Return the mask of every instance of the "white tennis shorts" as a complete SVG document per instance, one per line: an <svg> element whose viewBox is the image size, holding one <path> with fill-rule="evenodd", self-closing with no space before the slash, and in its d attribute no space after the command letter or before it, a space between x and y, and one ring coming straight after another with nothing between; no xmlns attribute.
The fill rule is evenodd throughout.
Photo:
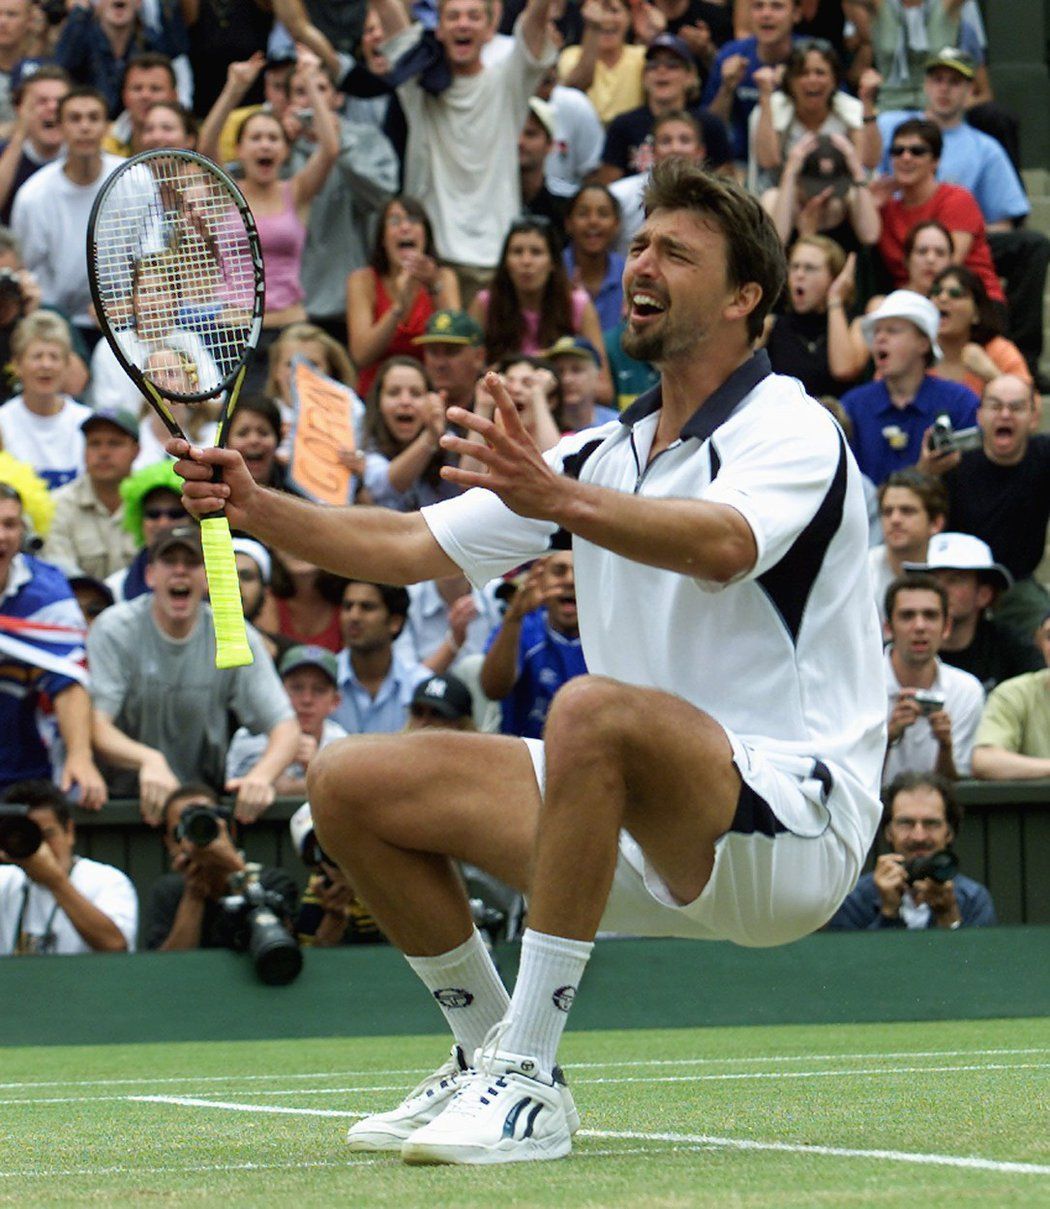
<svg viewBox="0 0 1050 1209"><path fill-rule="evenodd" d="M788 943L819 929L833 914L856 883L866 855L832 829L828 802L837 791L826 768L812 761L767 754L726 731L732 746L734 762L743 780L740 803L731 828L716 842L713 872L700 896L691 903L679 904L632 837L622 830L614 881L598 931L637 936L658 936L731 941L742 946L761 947ZM525 739L542 793L545 781L544 747L541 740Z"/></svg>

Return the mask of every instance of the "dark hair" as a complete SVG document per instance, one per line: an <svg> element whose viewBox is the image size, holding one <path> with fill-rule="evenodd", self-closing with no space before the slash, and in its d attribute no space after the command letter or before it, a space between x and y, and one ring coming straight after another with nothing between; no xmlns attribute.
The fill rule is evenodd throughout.
<svg viewBox="0 0 1050 1209"><path fill-rule="evenodd" d="M898 794L921 788L931 788L940 795L944 804L946 821L957 838L963 818L963 808L956 795L954 787L949 780L935 772L906 771L897 775L882 791L882 800L884 809L883 826L887 826L892 820L892 812L894 803Z"/></svg>
<svg viewBox="0 0 1050 1209"><path fill-rule="evenodd" d="M385 246L385 233L388 214L394 204L400 205L408 217L422 225L425 233L424 251L427 256L435 256L434 238L432 226L424 206L416 198L401 194L389 199L382 208L378 221L369 264L378 275L385 276L391 271L391 265Z"/></svg>
<svg viewBox="0 0 1050 1209"><path fill-rule="evenodd" d="M1003 326L999 315L988 294L982 279L970 269L961 265L949 265L935 276L931 284L930 297L936 287L948 278L955 278L973 300L975 308L974 320L971 325L971 337L973 341L983 346L994 338L1003 334Z"/></svg>
<svg viewBox="0 0 1050 1209"><path fill-rule="evenodd" d="M0 795L0 801L7 803L27 806L31 810L51 809L59 824L64 828L68 826L72 816L69 802L65 796L52 782L42 779L25 779L8 785Z"/></svg>
<svg viewBox="0 0 1050 1209"><path fill-rule="evenodd" d="M163 69L167 72L172 89L177 89L177 80L171 59L162 53L150 51L141 51L132 55L128 62L123 74L121 84L121 93L126 84L129 73L136 69L142 70Z"/></svg>
<svg viewBox="0 0 1050 1209"><path fill-rule="evenodd" d="M99 89L86 85L73 85L60 101L58 108L58 116L60 121L66 105L73 100L84 98L94 99L100 104L104 112L108 115L109 111L109 105L105 96Z"/></svg>
<svg viewBox="0 0 1050 1209"><path fill-rule="evenodd" d="M831 43L823 39L806 39L796 42L785 64L780 89L792 99L790 85L804 72L806 57L812 53L820 54L833 73L835 91L841 86L844 76L842 62ZM832 98L829 98L828 105L830 111Z"/></svg>
<svg viewBox="0 0 1050 1209"><path fill-rule="evenodd" d="M381 412L380 403L383 386L389 372L394 368L403 367L412 369L419 373L428 392L434 388L422 362L412 357L397 354L382 362L367 394L365 415L363 423L363 437L366 450L371 449L390 460L402 452L403 447L398 444L386 424ZM445 451L438 447L423 470L418 479L435 488L441 483L440 469L445 462Z"/></svg>
<svg viewBox="0 0 1050 1209"><path fill-rule="evenodd" d="M573 215L577 205L585 194L591 191L597 191L603 194L612 206L618 222L622 220L622 208L619 201L606 184L594 182L582 186L570 199L565 215L566 220Z"/></svg>
<svg viewBox="0 0 1050 1209"><path fill-rule="evenodd" d="M244 413L255 414L261 418L270 426L279 444L282 437L282 423L280 411L276 403L264 395L257 394L247 396L238 402L234 412L230 419L230 430L238 417Z"/></svg>
<svg viewBox="0 0 1050 1209"><path fill-rule="evenodd" d="M12 101L16 107L21 103L26 91L30 86L38 81L56 81L64 83L68 86L72 86L72 81L68 72L57 64L43 63L33 73L22 78L12 92Z"/></svg>
<svg viewBox="0 0 1050 1209"><path fill-rule="evenodd" d="M694 115L687 110L672 110L662 115L655 120L652 129L654 144L658 131L670 123L679 123L689 126L693 131L697 139L698 146L706 152L706 147L702 125Z"/></svg>
<svg viewBox="0 0 1050 1209"><path fill-rule="evenodd" d="M919 234L925 230L932 228L941 232L947 239L950 251L954 251L954 240L951 232L941 221L934 219L930 219L920 223L910 229L905 238L903 245L903 257L905 261L912 255Z"/></svg>
<svg viewBox="0 0 1050 1209"><path fill-rule="evenodd" d="M181 122L186 133L187 139L192 139L195 144L199 134L200 124L195 114L180 102L176 100L159 100L151 103L146 112L147 118L156 108L164 108L175 114Z"/></svg>
<svg viewBox="0 0 1050 1209"><path fill-rule="evenodd" d="M524 315L507 266L507 257L512 239L521 234L537 234L544 240L551 260L551 268L539 305L539 323L536 338L541 348L550 346L561 336L574 334L572 307L572 287L563 261L559 237L553 224L543 216L529 215L518 219L510 226L502 247L497 268L491 283L484 326L486 354L490 361L521 348L526 334Z"/></svg>
<svg viewBox="0 0 1050 1209"><path fill-rule="evenodd" d="M928 517L931 521L947 514L949 505L948 493L941 479L924 473L914 468L906 468L891 473L878 488L877 497L880 509L888 488L900 488L909 490L919 498Z"/></svg>
<svg viewBox="0 0 1050 1209"><path fill-rule="evenodd" d="M187 782L172 790L165 799L162 808L160 817L163 828L167 829L169 811L185 799L196 798L205 798L212 804L217 806L220 802L220 797L216 790L204 782ZM230 819L230 826L234 825Z"/></svg>
<svg viewBox="0 0 1050 1209"><path fill-rule="evenodd" d="M922 140L930 150L934 160L940 160L943 149L943 138L939 127L932 121L922 118L912 118L906 120L895 127L891 136L891 146L900 134L914 135Z"/></svg>
<svg viewBox="0 0 1050 1209"><path fill-rule="evenodd" d="M380 595L383 605L391 616L406 618L409 611L411 599L407 589L401 586L396 586L358 579L348 579L344 586L344 593L346 588L355 584L363 585L375 588Z"/></svg>
<svg viewBox="0 0 1050 1209"><path fill-rule="evenodd" d="M737 287L754 282L761 288L761 297L747 318L747 338L755 341L762 333L765 319L783 290L786 278L786 263L783 245L770 218L757 200L742 188L678 157L673 157L654 166L644 197L646 218L657 210L690 210L716 222L725 240L727 284Z"/></svg>
<svg viewBox="0 0 1050 1209"><path fill-rule="evenodd" d="M288 599L295 595L294 585L288 570L276 549L270 548L271 560L271 576L269 587L272 596L282 599ZM347 579L344 577L317 567L315 585L318 594L328 603L336 607L340 604Z"/></svg>
<svg viewBox="0 0 1050 1209"><path fill-rule="evenodd" d="M549 406L555 424L559 431L565 427L563 420L563 411L564 401L561 380L552 361L545 358L519 352L514 352L505 355L492 366L501 376L513 365L525 363L536 369L548 370L553 379L553 384L549 392Z"/></svg>
<svg viewBox="0 0 1050 1209"><path fill-rule="evenodd" d="M943 616L947 619L949 615L948 595L944 586L929 572L909 572L894 579L886 589L884 600L886 618L891 621L897 597L903 591L923 590L935 593L941 602Z"/></svg>

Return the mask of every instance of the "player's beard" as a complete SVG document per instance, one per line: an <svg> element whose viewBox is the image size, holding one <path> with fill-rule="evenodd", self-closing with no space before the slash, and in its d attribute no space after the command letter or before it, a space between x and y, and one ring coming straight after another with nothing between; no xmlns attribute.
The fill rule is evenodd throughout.
<svg viewBox="0 0 1050 1209"><path fill-rule="evenodd" d="M659 364L689 351L696 344L697 332L676 331L669 309L664 314L664 322L653 329L644 329L639 332L632 330L629 322L624 326L621 336L621 347L632 358L654 364Z"/></svg>

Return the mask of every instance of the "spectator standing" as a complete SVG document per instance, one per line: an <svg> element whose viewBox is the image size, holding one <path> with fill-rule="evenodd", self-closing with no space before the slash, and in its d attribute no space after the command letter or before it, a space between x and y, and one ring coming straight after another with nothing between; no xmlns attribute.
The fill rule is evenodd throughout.
<svg viewBox="0 0 1050 1209"><path fill-rule="evenodd" d="M274 782L295 756L300 733L293 712L261 638L248 626L248 639L255 660L251 665L221 670L214 667L215 635L210 606L202 602L206 587L198 526L188 524L165 532L151 544L146 576L150 594L106 610L91 629L87 652L92 672L93 727L96 750L109 764L138 773L138 793L145 818L155 822L166 795L180 782L198 778L237 794L237 816L252 822L274 801ZM231 713L255 732L268 734L266 749L248 773L227 784L224 773Z"/></svg>
<svg viewBox="0 0 1050 1209"><path fill-rule="evenodd" d="M404 729L409 705L417 684L431 676L431 669L424 665L404 663L394 652L393 646L404 625L409 608L409 596L404 588L351 580L344 590L342 609L343 648L338 657L338 686L343 699L331 717L350 734L392 733Z"/></svg>
<svg viewBox="0 0 1050 1209"><path fill-rule="evenodd" d="M518 175L506 167L515 163L517 140L528 110L528 99L553 57L554 49L545 37L551 0L529 0L515 27L513 52L496 68L485 68L481 54L490 34L490 14L484 0L441 0L436 35L438 47L429 70L412 76L411 59L401 58L421 41L421 27L406 28L407 18L399 0L377 0L385 34L393 40L384 48L394 64L397 93L409 128L403 190L423 201L434 227L436 249L441 259L457 268L464 303L486 281L496 263L505 229L522 207Z"/></svg>
<svg viewBox="0 0 1050 1209"><path fill-rule="evenodd" d="M57 160L63 149L63 136L58 112L61 100L70 88L69 74L57 66L44 64L35 73L20 81L12 96L16 112L12 129L0 155L0 219L5 224L10 224L14 194L40 167Z"/></svg>
<svg viewBox="0 0 1050 1209"><path fill-rule="evenodd" d="M247 60L256 52L265 52L274 21L272 9L261 7L255 0L180 0L183 18L188 29L189 56L194 82L194 108L199 115L207 113L222 91L229 63Z"/></svg>
<svg viewBox="0 0 1050 1209"><path fill-rule="evenodd" d="M861 469L877 486L892 472L917 463L934 420L943 413L949 417L954 428L965 428L975 423L978 399L966 386L934 377L928 370L940 356L937 334L940 316L932 301L908 290L896 290L861 321L861 330L872 353L878 380L846 392L841 401L854 427L854 451Z"/></svg>
<svg viewBox="0 0 1050 1209"><path fill-rule="evenodd" d="M883 777L885 783L904 771L936 772L950 780L969 775L974 737L984 703L984 691L976 677L942 662L937 654L950 629L947 591L930 575L909 574L892 582L886 593L886 632L891 644L884 655L888 701L888 748ZM936 699L923 703L922 694L932 694Z"/></svg>
<svg viewBox="0 0 1050 1209"><path fill-rule="evenodd" d="M114 867L75 854L76 833L69 805L63 793L46 780L24 780L8 785L0 800L30 807L28 817L39 827L44 840L34 854L21 860L0 852L0 871L0 955L66 955L96 952L134 952L138 920L138 900L128 876Z"/></svg>
<svg viewBox="0 0 1050 1209"><path fill-rule="evenodd" d="M91 349L101 336L90 310L91 303L85 251L90 210L107 177L124 161L101 150L107 123L106 99L94 88L81 86L71 89L59 102L59 123L66 152L64 157L43 166L22 185L15 196L12 211L12 227L21 241L23 261L40 284L43 302L67 314Z"/></svg>
<svg viewBox="0 0 1050 1209"><path fill-rule="evenodd" d="M1036 645L1047 667L1003 682L991 692L974 741L973 776L983 779L1024 780L1050 778L1050 612L1042 620L1035 632Z"/></svg>
<svg viewBox="0 0 1050 1209"><path fill-rule="evenodd" d="M157 103L179 104L179 97L176 76L171 61L166 55L154 52L144 52L135 55L127 62L121 85L122 111L112 124L103 145L104 150L113 154L126 157L145 149L142 140L144 124L151 106Z"/></svg>
<svg viewBox="0 0 1050 1209"><path fill-rule="evenodd" d="M943 47L958 47L960 43L960 11L965 0L922 0L921 4L909 0L871 0L868 4L851 6L868 10L863 18L872 47L874 67L882 77L880 100L885 109L914 109L922 106L924 70L930 54L937 54Z"/></svg>
<svg viewBox="0 0 1050 1209"><path fill-rule="evenodd" d="M580 9L584 27L579 44L565 47L558 57L558 75L564 85L584 91L600 120L607 125L617 116L638 106L643 98L644 39L630 44L628 37L634 22L631 7L623 0L587 0Z"/></svg>
<svg viewBox="0 0 1050 1209"><path fill-rule="evenodd" d="M486 696L501 703L501 733L541 739L552 700L564 683L587 672L579 635L572 550L557 550L532 565L508 605L499 628L492 634L480 674L480 685Z"/></svg>
<svg viewBox="0 0 1050 1209"><path fill-rule="evenodd" d="M878 856L874 871L864 874L827 926L829 930L856 930L954 928L995 925L997 921L991 897L985 886L960 873L945 883L930 878L911 880L906 863L948 849L956 840L963 815L950 781L936 774L917 772L900 774L884 791L885 815L884 837L891 851Z"/></svg>
<svg viewBox="0 0 1050 1209"><path fill-rule="evenodd" d="M79 571L100 581L128 566L134 557L137 549L135 541L124 525L124 503L119 486L129 475L139 449L137 419L129 413L120 411L95 411L80 423L84 438L85 473L54 492L55 514L51 532L41 554L43 560L58 564L69 576Z"/></svg>
<svg viewBox="0 0 1050 1209"><path fill-rule="evenodd" d="M624 257L616 248L620 226L620 205L608 187L600 184L589 184L580 189L569 203L565 219L565 227L569 242L562 255L571 284L585 288L595 308L603 333L619 324L623 306L622 281Z"/></svg>
<svg viewBox="0 0 1050 1209"><path fill-rule="evenodd" d="M529 100L529 111L518 139L518 164L521 188L523 213L544 218L553 224L560 239L564 243L564 217L567 206L566 199L552 192L546 182L546 162L554 145L555 123L553 110L549 104L533 95Z"/></svg>
<svg viewBox="0 0 1050 1209"><path fill-rule="evenodd" d="M584 92L557 83L557 69L553 67L547 69L534 94L550 104L554 117L554 144L548 155L545 167L546 183L551 192L560 197L573 197L594 174L600 163L605 137L604 128L590 100Z"/></svg>
<svg viewBox="0 0 1050 1209"><path fill-rule="evenodd" d="M32 6L29 0L5 0L0 7L0 124L5 125L11 122L14 117L17 103L14 99L13 93L16 87L13 83L18 67L27 53Z"/></svg>
<svg viewBox="0 0 1050 1209"><path fill-rule="evenodd" d="M944 528L948 503L947 493L939 479L911 468L892 472L878 488L877 500L883 541L869 550L869 569L880 619L885 626L885 594L891 583L905 572L907 564L925 563L930 540Z"/></svg>
<svg viewBox="0 0 1050 1209"><path fill-rule="evenodd" d="M410 602L404 625L394 645L394 653L409 664L423 663L435 673L441 674L456 666L465 658L483 656L491 632L499 622L496 601L489 591L473 589L462 573L407 586Z"/></svg>
<svg viewBox="0 0 1050 1209"><path fill-rule="evenodd" d="M27 517L33 517L37 531L43 531L51 510L38 478L5 453L0 455L0 654L0 786L28 778L51 780L58 776L63 793L76 786L82 806L97 810L106 800L106 789L91 755L91 708L83 665L84 620L67 581L59 570L21 551L27 532ZM61 771L53 766L52 754L44 745L37 719L45 697L50 703L65 752L65 763ZM38 623L47 628L38 643L26 628Z"/></svg>
<svg viewBox="0 0 1050 1209"><path fill-rule="evenodd" d="M145 576L149 546L163 532L186 522L188 517L178 492L178 480L166 459L136 470L120 484L120 492L124 505L124 525L135 541L137 552L126 569L117 571L107 577L106 583L118 602L133 599L149 591Z"/></svg>

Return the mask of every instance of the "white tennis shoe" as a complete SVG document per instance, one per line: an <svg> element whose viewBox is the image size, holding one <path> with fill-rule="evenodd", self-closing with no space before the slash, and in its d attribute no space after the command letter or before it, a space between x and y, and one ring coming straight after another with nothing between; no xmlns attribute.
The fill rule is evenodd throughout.
<svg viewBox="0 0 1050 1209"><path fill-rule="evenodd" d="M350 1149L358 1151L399 1151L404 1140L436 1117L449 1103L462 1082L463 1077L470 1070L460 1045L454 1044L445 1063L423 1081L394 1109L367 1117L351 1126L346 1136Z"/></svg>
<svg viewBox="0 0 1050 1209"><path fill-rule="evenodd" d="M580 1124L572 1096L556 1068L554 1077L544 1078L534 1058L500 1051L497 1047L504 1025L497 1025L475 1056L476 1069L460 1076L456 1092L439 1114L408 1137L401 1147L402 1158L408 1164L482 1164L555 1159L569 1155L572 1135Z"/></svg>

